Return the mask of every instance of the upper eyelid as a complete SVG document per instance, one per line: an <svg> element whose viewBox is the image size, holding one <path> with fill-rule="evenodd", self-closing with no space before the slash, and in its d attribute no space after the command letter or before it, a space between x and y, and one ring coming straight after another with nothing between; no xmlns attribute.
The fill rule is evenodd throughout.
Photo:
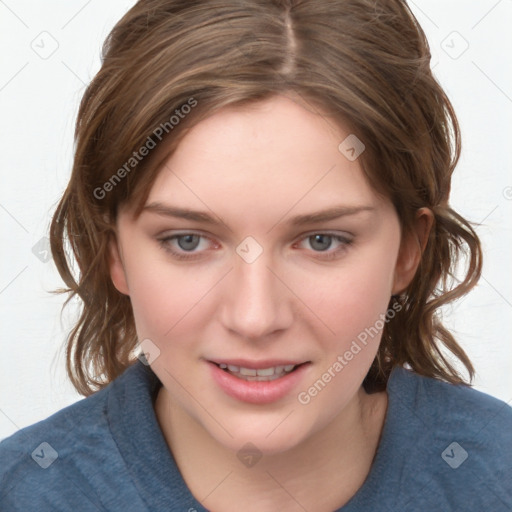
<svg viewBox="0 0 512 512"><path fill-rule="evenodd" d="M353 236L348 234L348 236L338 233L325 232L319 231L321 232L315 232L308 234L300 236L294 243L295 244L301 243L306 240L312 236L317 235L323 235L330 236L334 239L339 241L342 245L343 243L348 244L353 243ZM319 251L313 251L316 252L321 252Z"/></svg>
<svg viewBox="0 0 512 512"><path fill-rule="evenodd" d="M353 233L346 231L341 231L329 229L323 230L314 230L302 233L293 237L294 240L298 240L319 234L342 237L343 236L354 237ZM158 239L163 239L189 235L195 235L203 237L203 238L212 239L211 235L201 231L202 230L195 230L175 230L179 232L172 232L168 233L164 231L162 234L158 235Z"/></svg>

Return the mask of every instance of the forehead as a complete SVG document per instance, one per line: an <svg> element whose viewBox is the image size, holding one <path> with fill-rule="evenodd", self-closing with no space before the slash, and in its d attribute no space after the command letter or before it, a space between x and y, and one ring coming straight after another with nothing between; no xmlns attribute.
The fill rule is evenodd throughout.
<svg viewBox="0 0 512 512"><path fill-rule="evenodd" d="M162 167L148 196L147 203L171 203L176 206L210 210L222 216L257 213L261 222L269 224L292 209L296 213L318 209L333 205L354 206L364 204L374 206L378 199L368 183L357 160L348 159L339 146L351 135L348 128L335 122L312 105L305 105L288 97L278 96L264 101L241 107L226 108L201 121L188 132Z"/></svg>
<svg viewBox="0 0 512 512"><path fill-rule="evenodd" d="M190 151L203 160L210 158L216 162L223 158L227 161L243 161L250 166L249 156L258 156L258 164L266 159L273 164L279 159L286 165L304 157L309 161L318 161L319 151L326 156L336 154L340 139L348 135L347 129L338 125L316 106L290 96L278 95L260 102L224 108L200 122L189 132L179 145L173 159L174 164L186 154L187 160L192 156Z"/></svg>

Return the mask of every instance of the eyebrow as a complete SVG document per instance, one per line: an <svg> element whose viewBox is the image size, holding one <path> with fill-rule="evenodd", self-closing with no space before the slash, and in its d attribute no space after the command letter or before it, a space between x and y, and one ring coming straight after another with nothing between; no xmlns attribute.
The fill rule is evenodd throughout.
<svg viewBox="0 0 512 512"><path fill-rule="evenodd" d="M364 205L357 206L336 206L321 211L295 216L288 220L288 224L295 226L301 226L314 223L331 221L343 217L350 216L365 212L375 212L375 207ZM223 223L208 213L203 211L198 211L185 208L181 208L157 202L154 202L144 206L143 211L147 211L155 213L159 215L172 217L215 225Z"/></svg>

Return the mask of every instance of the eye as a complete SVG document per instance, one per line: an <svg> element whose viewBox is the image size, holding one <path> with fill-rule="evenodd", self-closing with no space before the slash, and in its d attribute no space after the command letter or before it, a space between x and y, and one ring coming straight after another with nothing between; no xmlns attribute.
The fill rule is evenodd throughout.
<svg viewBox="0 0 512 512"><path fill-rule="evenodd" d="M163 249L179 260L186 260L195 259L202 256L203 252L208 249L208 241L210 241L207 237L194 233L182 233L157 239L158 240Z"/></svg>
<svg viewBox="0 0 512 512"><path fill-rule="evenodd" d="M175 237L177 241L178 246L183 250L188 252L193 250L198 247L201 238L199 235L191 234L181 235Z"/></svg>
<svg viewBox="0 0 512 512"><path fill-rule="evenodd" d="M352 242L352 239L338 234L324 233L314 233L302 239L299 243L300 245L307 241L314 253L320 253L323 259L332 259L338 256L342 252L346 251L348 247ZM333 247L334 244L334 249L330 251Z"/></svg>
<svg viewBox="0 0 512 512"><path fill-rule="evenodd" d="M206 251L216 244L206 236L195 233L180 233L162 237L157 240L162 248L174 258L180 260L194 260L202 257ZM349 237L330 233L315 233L302 238L296 245L303 249L304 243L308 243L316 257L327 260L333 259L341 255L342 252L346 251L353 240Z"/></svg>

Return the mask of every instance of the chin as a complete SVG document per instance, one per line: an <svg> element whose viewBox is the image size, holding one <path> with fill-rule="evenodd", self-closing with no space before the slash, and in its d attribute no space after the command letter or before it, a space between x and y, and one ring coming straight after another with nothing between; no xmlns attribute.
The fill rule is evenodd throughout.
<svg viewBox="0 0 512 512"><path fill-rule="evenodd" d="M241 452L254 450L262 455L276 455L293 449L305 441L310 435L309 425L299 420L298 415L292 421L292 416L296 416L293 411L287 419L288 412L280 415L278 420L272 415L271 419L265 421L248 418L247 420L239 419L225 424L229 434L218 428L208 429L211 436L216 439L218 443L240 456Z"/></svg>

